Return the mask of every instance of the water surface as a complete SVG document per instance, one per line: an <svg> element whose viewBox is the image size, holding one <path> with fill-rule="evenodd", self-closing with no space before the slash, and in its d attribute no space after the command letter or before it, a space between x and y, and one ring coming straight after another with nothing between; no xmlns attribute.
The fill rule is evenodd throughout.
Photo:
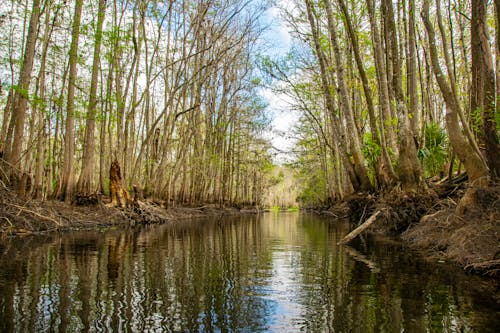
<svg viewBox="0 0 500 333"><path fill-rule="evenodd" d="M327 218L297 213L270 213L257 216L245 216L189 221L124 229L64 233L40 237L0 241L0 331L64 332L71 331L157 332L166 331L307 332L495 332L500 326L500 309L487 292L482 291L482 280L465 274L442 263L426 264L398 243L364 236L346 248L335 245L349 230L347 223L332 223Z"/></svg>

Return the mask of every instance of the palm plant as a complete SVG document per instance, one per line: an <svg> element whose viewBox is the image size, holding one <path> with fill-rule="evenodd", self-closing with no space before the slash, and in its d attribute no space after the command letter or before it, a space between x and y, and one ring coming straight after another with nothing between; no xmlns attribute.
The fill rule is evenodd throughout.
<svg viewBox="0 0 500 333"><path fill-rule="evenodd" d="M425 125L425 144L418 152L418 156L423 168L426 177L431 177L438 174L439 172L443 171L445 165L448 160L448 150L449 146L448 139L445 129L440 127L437 123L433 122Z"/></svg>

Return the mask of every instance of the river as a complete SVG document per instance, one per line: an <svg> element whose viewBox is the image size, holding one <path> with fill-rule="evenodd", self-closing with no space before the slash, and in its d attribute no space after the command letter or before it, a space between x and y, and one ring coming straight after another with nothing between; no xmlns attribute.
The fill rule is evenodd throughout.
<svg viewBox="0 0 500 333"><path fill-rule="evenodd" d="M101 331L128 332L203 332L207 331L260 332L401 332L493 332L500 327L500 307L482 287L484 280L468 275L446 263L426 263L398 242L374 236L363 236L348 246L338 246L337 242L349 231L349 225L311 214L293 213L267 213L259 215L249 215L200 220L173 222L168 224L86 231L77 231L33 237L6 239L0 242L0 331L62 332Z"/></svg>

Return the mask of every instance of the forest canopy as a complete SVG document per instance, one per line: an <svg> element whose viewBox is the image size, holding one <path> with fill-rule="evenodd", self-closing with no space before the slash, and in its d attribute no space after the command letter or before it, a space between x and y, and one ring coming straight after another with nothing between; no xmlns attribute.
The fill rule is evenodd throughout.
<svg viewBox="0 0 500 333"><path fill-rule="evenodd" d="M257 93L258 84L253 58L263 26L257 19L267 7L257 1L175 1L35 0L31 1L4 1L0 7L0 42L1 108L0 151L3 157L4 180L9 180L22 196L53 197L70 202L78 195L97 192L108 193L110 167L115 159L120 168L123 185L130 190L135 187L143 194L174 203L191 204L212 202L223 203L257 204L263 194L266 168L271 162L268 143L261 134L269 125L265 102Z"/></svg>
<svg viewBox="0 0 500 333"><path fill-rule="evenodd" d="M500 75L499 9L500 2L448 0L291 0L282 2L280 8L294 41L294 46L286 57L262 57L261 67L275 83L275 92L284 95L291 104L290 108L300 115L299 125L293 130L296 143L292 165L299 177L300 199L304 206L327 205L354 192L377 192L399 188L405 190L425 190L430 180L452 180L465 172L471 184L483 186L500 175L499 115Z"/></svg>
<svg viewBox="0 0 500 333"><path fill-rule="evenodd" d="M11 184L22 197L57 198L70 202L78 195L109 192L109 170L113 165L124 188L171 203L190 204L214 203L233 205L261 205L264 199L277 204L280 189L293 189L296 198L287 197L285 201L310 206L329 204L354 192L378 192L392 189L425 190L430 180L450 180L465 175L473 185L484 186L500 175L499 115L500 75L500 1L424 0L324 0L244 1L184 0L174 1L36 0L23 2L11 0L0 5L0 81L2 182ZM271 115L259 91L265 83L290 101L290 111L301 115L295 127L288 134L296 138L290 164L276 170L272 157L272 144L264 133L269 130ZM258 46L266 26L260 18L270 6L277 6L294 42L287 56L271 56ZM295 184L276 176L281 170L295 174Z"/></svg>

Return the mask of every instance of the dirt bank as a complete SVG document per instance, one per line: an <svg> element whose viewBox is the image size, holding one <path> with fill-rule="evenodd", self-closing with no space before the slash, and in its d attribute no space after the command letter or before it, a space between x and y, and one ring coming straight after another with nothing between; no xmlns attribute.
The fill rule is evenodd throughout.
<svg viewBox="0 0 500 333"><path fill-rule="evenodd" d="M254 213L258 211L251 209L221 208L215 205L206 205L199 207L173 207L165 208L161 202L143 201L134 203L131 207L126 209L109 207L105 198L96 203L81 205L69 205L59 201L21 200L11 191L2 188L0 192L0 235L20 235L53 231L85 229L108 226L163 223L173 220L247 213Z"/></svg>
<svg viewBox="0 0 500 333"><path fill-rule="evenodd" d="M342 203L330 209L328 213L338 216L349 216L352 222L359 226L375 213L379 212L377 221L369 226L368 231L400 236L409 246L422 252L426 258L432 260L447 261L456 263L463 267L466 271L496 278L500 277L500 184L492 184L488 187L473 187L464 182L451 186L447 183L432 186L424 192L412 192L394 191L378 196L360 194L349 197Z"/></svg>

